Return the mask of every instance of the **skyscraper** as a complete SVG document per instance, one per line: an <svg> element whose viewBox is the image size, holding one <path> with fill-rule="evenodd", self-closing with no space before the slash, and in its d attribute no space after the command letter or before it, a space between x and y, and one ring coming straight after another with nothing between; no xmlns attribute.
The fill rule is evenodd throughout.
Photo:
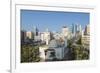
<svg viewBox="0 0 100 73"><path fill-rule="evenodd" d="M75 37L77 34L81 34L82 33L82 29L81 25L77 24L72 24L72 33Z"/></svg>
<svg viewBox="0 0 100 73"><path fill-rule="evenodd" d="M86 25L84 33L86 35L90 35L90 25L88 25L90 24Z"/></svg>
<svg viewBox="0 0 100 73"><path fill-rule="evenodd" d="M64 26L62 28L62 35L65 37L67 37L69 33L69 31L68 27Z"/></svg>
<svg viewBox="0 0 100 73"><path fill-rule="evenodd" d="M80 24L76 24L76 32L81 32L82 31L81 26Z"/></svg>
<svg viewBox="0 0 100 73"><path fill-rule="evenodd" d="M84 32L83 32L81 40L83 45L88 49L89 49L90 41L90 25L86 25Z"/></svg>
<svg viewBox="0 0 100 73"><path fill-rule="evenodd" d="M76 29L75 24L72 24L72 33L75 37Z"/></svg>
<svg viewBox="0 0 100 73"><path fill-rule="evenodd" d="M34 27L34 35L37 36L38 36L38 33L39 31L37 27Z"/></svg>
<svg viewBox="0 0 100 73"><path fill-rule="evenodd" d="M46 45L48 45L51 38L51 34L48 30L48 27L45 32L42 32L40 36L41 36L41 40L46 42Z"/></svg>

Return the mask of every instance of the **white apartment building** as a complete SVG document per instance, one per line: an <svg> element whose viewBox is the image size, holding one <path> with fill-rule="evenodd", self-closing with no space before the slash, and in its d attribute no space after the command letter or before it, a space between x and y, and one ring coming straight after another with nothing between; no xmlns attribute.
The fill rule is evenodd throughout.
<svg viewBox="0 0 100 73"><path fill-rule="evenodd" d="M88 47L89 47L90 43L90 26L88 24L85 28L84 32L82 34L82 39L81 37L82 44Z"/></svg>
<svg viewBox="0 0 100 73"><path fill-rule="evenodd" d="M90 43L90 36L88 35L83 35L81 39L82 40L82 44L85 45L89 45Z"/></svg>
<svg viewBox="0 0 100 73"><path fill-rule="evenodd" d="M66 51L65 51L67 43L66 41L62 41L65 42L63 45L61 41L58 41L54 39L52 40L51 40L48 46L43 46L39 47L40 54L40 58L43 60L53 60L51 59L56 58L60 60L64 58ZM60 45L60 46L59 47L59 45ZM62 45L62 46L61 47L61 45Z"/></svg>
<svg viewBox="0 0 100 73"><path fill-rule="evenodd" d="M33 39L33 32L29 31L27 31L26 34L26 38L31 39Z"/></svg>
<svg viewBox="0 0 100 73"><path fill-rule="evenodd" d="M50 41L51 37L49 36L51 36L49 31L45 31L47 32L42 32L40 35L41 40L46 42L46 45L48 45Z"/></svg>
<svg viewBox="0 0 100 73"><path fill-rule="evenodd" d="M62 31L62 35L65 37L67 37L69 33L69 31L68 27L64 26L63 25Z"/></svg>

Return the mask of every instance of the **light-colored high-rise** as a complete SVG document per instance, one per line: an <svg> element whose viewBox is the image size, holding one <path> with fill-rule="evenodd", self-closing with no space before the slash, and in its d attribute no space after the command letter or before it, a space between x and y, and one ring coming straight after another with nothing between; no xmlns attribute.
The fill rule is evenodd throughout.
<svg viewBox="0 0 100 73"><path fill-rule="evenodd" d="M64 26L62 28L62 33L63 37L68 37L69 31L68 27Z"/></svg>
<svg viewBox="0 0 100 73"><path fill-rule="evenodd" d="M41 36L41 40L46 42L46 45L48 45L51 38L51 35L49 31L48 30L47 28L46 31L41 33L40 36Z"/></svg>
<svg viewBox="0 0 100 73"><path fill-rule="evenodd" d="M86 25L84 32L82 35L81 42L82 40L82 44L89 48L90 42L90 25Z"/></svg>
<svg viewBox="0 0 100 73"><path fill-rule="evenodd" d="M29 31L27 31L26 34L26 38L31 39L33 39L33 32Z"/></svg>
<svg viewBox="0 0 100 73"><path fill-rule="evenodd" d="M84 33L86 35L90 35L90 25L88 25L90 24L86 25Z"/></svg>

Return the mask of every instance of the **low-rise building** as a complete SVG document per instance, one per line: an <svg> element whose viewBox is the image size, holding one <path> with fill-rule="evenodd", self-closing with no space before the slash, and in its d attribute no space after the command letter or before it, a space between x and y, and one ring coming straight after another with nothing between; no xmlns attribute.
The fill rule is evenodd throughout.
<svg viewBox="0 0 100 73"><path fill-rule="evenodd" d="M64 57L66 52L65 49L67 49L65 45L66 44L68 43L65 43L65 41L62 42L54 39L52 40L51 40L48 46L47 48L47 46L43 46L39 48L40 54L40 56L43 60L48 61L59 60L63 60ZM63 42L64 42L64 43L63 44Z"/></svg>

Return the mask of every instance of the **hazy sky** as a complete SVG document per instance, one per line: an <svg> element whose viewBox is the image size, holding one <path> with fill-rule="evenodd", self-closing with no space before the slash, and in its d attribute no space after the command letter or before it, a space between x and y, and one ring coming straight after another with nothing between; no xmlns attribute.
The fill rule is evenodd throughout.
<svg viewBox="0 0 100 73"><path fill-rule="evenodd" d="M38 31L45 31L47 27L49 30L50 31L60 31L63 25L64 26L68 26L69 27L73 24L78 24L82 25L82 29L83 28L88 24L89 24L89 17L90 19L89 13L85 13L75 12L62 12L48 11L44 11L30 10L21 10L21 29L23 29L27 31L34 31L34 27L36 27L40 30Z"/></svg>

